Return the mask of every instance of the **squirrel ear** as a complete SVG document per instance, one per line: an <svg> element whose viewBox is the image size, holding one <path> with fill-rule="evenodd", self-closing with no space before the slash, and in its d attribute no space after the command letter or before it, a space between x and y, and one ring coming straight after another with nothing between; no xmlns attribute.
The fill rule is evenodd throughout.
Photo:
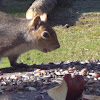
<svg viewBox="0 0 100 100"><path fill-rule="evenodd" d="M26 19L32 19L38 15L39 15L40 15L41 21L42 21L46 22L47 20L47 13L43 13L40 11L36 9L29 8L26 13ZM38 14L37 13L38 11Z"/></svg>
<svg viewBox="0 0 100 100"><path fill-rule="evenodd" d="M46 22L47 20L47 13L43 13L40 17L42 22L43 21Z"/></svg>
<svg viewBox="0 0 100 100"><path fill-rule="evenodd" d="M26 13L26 19L32 19L33 17L33 9L28 9Z"/></svg>
<svg viewBox="0 0 100 100"><path fill-rule="evenodd" d="M36 16L35 18L31 20L30 25L30 30L32 27L37 28L37 25L38 27L41 22L40 16Z"/></svg>
<svg viewBox="0 0 100 100"><path fill-rule="evenodd" d="M37 15L36 11L33 9L29 8L26 13L26 19L33 19L35 15L36 16Z"/></svg>

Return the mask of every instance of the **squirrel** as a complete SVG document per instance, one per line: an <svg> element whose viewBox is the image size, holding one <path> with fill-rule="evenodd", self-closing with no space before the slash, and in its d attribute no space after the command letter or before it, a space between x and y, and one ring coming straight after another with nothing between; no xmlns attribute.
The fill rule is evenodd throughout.
<svg viewBox="0 0 100 100"><path fill-rule="evenodd" d="M45 53L50 52L60 47L60 45L58 41L57 36L55 32L50 26L45 19L45 21L42 21L40 16L36 16L33 18L29 20L22 18L18 18L12 15L8 14L5 13L0 11L0 58L4 57L8 57L8 58L10 62L11 66L13 66L13 67L18 65L16 61L17 61L18 57L22 54L29 51L29 50L36 49L41 51Z"/></svg>
<svg viewBox="0 0 100 100"><path fill-rule="evenodd" d="M59 8L59 6L62 7L60 6L65 7L67 6L69 9L73 4L73 2L77 1L75 0L34 0L34 1L27 11L26 14L26 19L31 19L38 15L41 15L42 20L46 19L46 21L49 13L50 15L50 12L58 6Z"/></svg>
<svg viewBox="0 0 100 100"><path fill-rule="evenodd" d="M26 19L31 19L38 15L41 15L41 19L43 20L47 20L47 16L50 11L54 8L57 3L57 0L35 0L29 8L26 13Z"/></svg>

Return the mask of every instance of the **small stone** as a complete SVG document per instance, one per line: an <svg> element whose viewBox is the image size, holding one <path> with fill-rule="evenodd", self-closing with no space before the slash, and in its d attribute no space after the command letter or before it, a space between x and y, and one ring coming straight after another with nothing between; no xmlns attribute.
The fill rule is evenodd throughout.
<svg viewBox="0 0 100 100"><path fill-rule="evenodd" d="M87 69L85 68L80 71L80 75L85 75L87 73Z"/></svg>
<svg viewBox="0 0 100 100"><path fill-rule="evenodd" d="M70 63L70 61L67 61L62 64L66 64L65 65Z"/></svg>
<svg viewBox="0 0 100 100"><path fill-rule="evenodd" d="M85 64L87 62L84 61L80 61L81 64Z"/></svg>
<svg viewBox="0 0 100 100"><path fill-rule="evenodd" d="M91 92L94 92L94 88L89 88L90 93Z"/></svg>
<svg viewBox="0 0 100 100"><path fill-rule="evenodd" d="M34 76L40 76L42 74L38 72L39 73L34 74Z"/></svg>
<svg viewBox="0 0 100 100"><path fill-rule="evenodd" d="M43 74L46 74L46 70L41 70L42 75Z"/></svg>
<svg viewBox="0 0 100 100"><path fill-rule="evenodd" d="M27 76L23 78L24 81L28 81L30 78L31 77ZM22 80L22 79L21 78L21 80Z"/></svg>
<svg viewBox="0 0 100 100"><path fill-rule="evenodd" d="M56 71L55 74L57 75L61 75L61 73Z"/></svg>
<svg viewBox="0 0 100 100"><path fill-rule="evenodd" d="M99 62L96 64L100 65L100 62Z"/></svg>
<svg viewBox="0 0 100 100"><path fill-rule="evenodd" d="M58 70L61 72L63 72L63 69Z"/></svg>
<svg viewBox="0 0 100 100"><path fill-rule="evenodd" d="M50 75L44 75L43 78L49 78L53 75L48 74Z"/></svg>
<svg viewBox="0 0 100 100"><path fill-rule="evenodd" d="M47 90L43 90L39 93L43 94L47 94Z"/></svg>
<svg viewBox="0 0 100 100"><path fill-rule="evenodd" d="M36 97L35 95L35 100L43 100L43 97L41 95L37 95Z"/></svg>
<svg viewBox="0 0 100 100"><path fill-rule="evenodd" d="M18 77L14 77L15 80L18 80Z"/></svg>
<svg viewBox="0 0 100 100"><path fill-rule="evenodd" d="M73 70L79 70L81 68L78 66L74 67L73 66Z"/></svg>
<svg viewBox="0 0 100 100"><path fill-rule="evenodd" d="M92 77L88 75L85 77L90 78Z"/></svg>
<svg viewBox="0 0 100 100"><path fill-rule="evenodd" d="M26 87L25 90L32 91L36 91L36 88L32 87Z"/></svg>
<svg viewBox="0 0 100 100"><path fill-rule="evenodd" d="M45 85L40 88L42 89L47 89L48 87L49 86Z"/></svg>
<svg viewBox="0 0 100 100"><path fill-rule="evenodd" d="M4 90L0 90L0 94L3 94Z"/></svg>
<svg viewBox="0 0 100 100"><path fill-rule="evenodd" d="M92 76L93 76L94 73L87 73Z"/></svg>
<svg viewBox="0 0 100 100"><path fill-rule="evenodd" d="M65 74L69 74L69 71L67 70L64 71Z"/></svg>
<svg viewBox="0 0 100 100"><path fill-rule="evenodd" d="M98 87L96 90L99 94L100 97L100 89Z"/></svg>
<svg viewBox="0 0 100 100"><path fill-rule="evenodd" d="M40 69L36 69L35 73L36 72L40 72L42 70Z"/></svg>
<svg viewBox="0 0 100 100"><path fill-rule="evenodd" d="M78 73L81 75L84 76L85 74L86 73L82 71Z"/></svg>
<svg viewBox="0 0 100 100"><path fill-rule="evenodd" d="M98 88L97 83L94 83L92 84L93 88L97 88L97 86Z"/></svg>
<svg viewBox="0 0 100 100"><path fill-rule="evenodd" d="M98 80L100 80L100 77L98 77Z"/></svg>
<svg viewBox="0 0 100 100"><path fill-rule="evenodd" d="M17 76L14 75L13 74L10 78L11 79L13 79Z"/></svg>
<svg viewBox="0 0 100 100"><path fill-rule="evenodd" d="M78 71L74 71L75 76L76 75L79 75L79 72Z"/></svg>
<svg viewBox="0 0 100 100"><path fill-rule="evenodd" d="M100 77L100 74L96 73L94 73L93 76L97 78Z"/></svg>
<svg viewBox="0 0 100 100"><path fill-rule="evenodd" d="M4 90L7 92L11 92L12 91L12 87L10 87L12 86L8 87Z"/></svg>
<svg viewBox="0 0 100 100"><path fill-rule="evenodd" d="M64 27L69 28L69 24L65 24Z"/></svg>
<svg viewBox="0 0 100 100"><path fill-rule="evenodd" d="M93 79L96 81L99 79L95 78Z"/></svg>
<svg viewBox="0 0 100 100"><path fill-rule="evenodd" d="M89 60L85 60L86 63L90 63L90 61Z"/></svg>
<svg viewBox="0 0 100 100"><path fill-rule="evenodd" d="M74 78L75 76L75 74L73 73L71 73L71 77Z"/></svg>
<svg viewBox="0 0 100 100"><path fill-rule="evenodd" d="M27 100L25 95L21 95L18 97L22 99L16 99L19 100Z"/></svg>
<svg viewBox="0 0 100 100"><path fill-rule="evenodd" d="M24 93L21 91L16 92L21 95Z"/></svg>
<svg viewBox="0 0 100 100"><path fill-rule="evenodd" d="M0 81L4 80L3 79L2 75L1 77L0 75Z"/></svg>
<svg viewBox="0 0 100 100"><path fill-rule="evenodd" d="M61 78L57 78L56 80L63 81L63 80L62 76Z"/></svg>
<svg viewBox="0 0 100 100"><path fill-rule="evenodd" d="M73 71L73 68L68 68L68 71Z"/></svg>
<svg viewBox="0 0 100 100"><path fill-rule="evenodd" d="M0 83L3 85L7 85L7 83L3 81L3 82Z"/></svg>
<svg viewBox="0 0 100 100"><path fill-rule="evenodd" d="M88 71L87 68L83 68L82 71L87 72Z"/></svg>
<svg viewBox="0 0 100 100"><path fill-rule="evenodd" d="M11 77L6 77L7 80L11 79L9 78Z"/></svg>
<svg viewBox="0 0 100 100"><path fill-rule="evenodd" d="M95 83L94 80L90 79L89 78L88 83L90 85Z"/></svg>
<svg viewBox="0 0 100 100"><path fill-rule="evenodd" d="M23 90L24 88L24 86L22 85L17 85L16 88L18 90Z"/></svg>

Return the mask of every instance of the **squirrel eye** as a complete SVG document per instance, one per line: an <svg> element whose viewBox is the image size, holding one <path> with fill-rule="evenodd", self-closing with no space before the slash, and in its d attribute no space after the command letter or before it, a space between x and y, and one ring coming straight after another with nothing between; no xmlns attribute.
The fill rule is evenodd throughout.
<svg viewBox="0 0 100 100"><path fill-rule="evenodd" d="M46 31L45 30L42 34L42 38L46 39L50 38L50 36L48 32Z"/></svg>

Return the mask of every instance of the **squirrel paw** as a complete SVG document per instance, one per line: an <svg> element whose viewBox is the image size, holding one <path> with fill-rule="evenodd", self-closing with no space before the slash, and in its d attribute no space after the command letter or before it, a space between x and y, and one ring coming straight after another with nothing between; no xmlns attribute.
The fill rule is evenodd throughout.
<svg viewBox="0 0 100 100"><path fill-rule="evenodd" d="M26 64L20 63L16 63L12 65L12 67L17 68L25 68L29 66Z"/></svg>

